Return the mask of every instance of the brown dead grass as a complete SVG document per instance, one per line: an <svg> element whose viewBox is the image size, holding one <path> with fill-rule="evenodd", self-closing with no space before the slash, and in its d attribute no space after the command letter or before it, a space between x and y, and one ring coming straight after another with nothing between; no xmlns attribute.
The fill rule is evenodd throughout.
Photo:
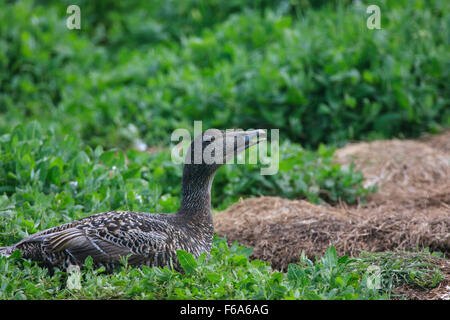
<svg viewBox="0 0 450 320"><path fill-rule="evenodd" d="M348 145L336 151L335 155L338 163L347 167L352 161L356 169L361 171L366 179L365 185L375 185L379 191L372 196L371 200L380 204L392 200L396 201L400 199L404 200L423 199L438 194L448 194L450 189L450 154L434 148L422 142L407 140L384 140L386 141L363 142Z"/></svg>
<svg viewBox="0 0 450 320"><path fill-rule="evenodd" d="M429 146L433 148L442 152L450 153L450 130L447 130L442 133L433 135L429 134L422 136L424 137L420 140L422 141Z"/></svg>
<svg viewBox="0 0 450 320"><path fill-rule="evenodd" d="M392 204L363 208L328 207L309 203L303 200L289 200L276 197L262 197L248 199L235 204L225 211L215 215L215 229L218 234L227 238L231 242L237 241L241 244L254 248L253 258L270 261L273 267L279 269L285 269L289 263L297 263L303 250L311 258L322 255L332 244L339 254L357 255L362 250L376 252L390 250L408 250L427 247L433 250L450 253L450 217L448 208L431 205L411 215L408 207L398 207ZM439 202L429 202L434 205Z"/></svg>
<svg viewBox="0 0 450 320"><path fill-rule="evenodd" d="M361 170L369 185L376 185L378 189L365 206L349 207L343 203L335 207L312 204L302 200L289 200L276 197L262 197L249 199L238 202L226 210L215 215L215 232L227 238L229 242L237 241L241 244L254 247L253 257L271 262L272 266L278 269L285 269L289 263L297 263L303 250L310 258L322 255L331 245L335 246L339 254L356 255L361 251L411 250L421 248L444 252L448 257L450 249L450 130L441 135L424 138L420 141L404 140L394 140L354 143L336 151L336 160L343 165L349 165L352 161L358 170Z"/></svg>

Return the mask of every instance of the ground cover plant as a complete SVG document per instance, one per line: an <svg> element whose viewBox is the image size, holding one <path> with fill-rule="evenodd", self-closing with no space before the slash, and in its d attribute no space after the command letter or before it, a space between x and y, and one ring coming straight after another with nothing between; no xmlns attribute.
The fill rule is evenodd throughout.
<svg viewBox="0 0 450 320"><path fill-rule="evenodd" d="M215 238L210 258L203 254L197 261L188 253L181 251L177 252L184 271L180 273L168 268L130 268L126 264L118 271L112 274L105 274L102 269L93 270L91 260L87 257L86 268L77 277L76 281L81 286L73 288L68 285L68 278L75 276L59 271L50 276L48 270L37 265L20 259L20 254L16 254L9 258L0 258L0 298L5 299L113 299L117 298L138 299L318 299L384 299L390 297L393 285L399 276L398 271L409 281L431 286L443 277L427 252L406 255L418 263L410 264L405 260L400 262L394 253L385 254L381 265L371 254L359 259L352 259L347 256L338 257L334 248L330 248L322 257L313 262L304 256L300 257L299 264L292 264L286 273L273 270L268 263L258 260L249 261L251 249L240 246L236 243L229 247L223 238ZM377 270L383 279L378 287L372 280L373 274L367 271L367 265L380 266ZM399 267L400 263L404 263L406 268Z"/></svg>

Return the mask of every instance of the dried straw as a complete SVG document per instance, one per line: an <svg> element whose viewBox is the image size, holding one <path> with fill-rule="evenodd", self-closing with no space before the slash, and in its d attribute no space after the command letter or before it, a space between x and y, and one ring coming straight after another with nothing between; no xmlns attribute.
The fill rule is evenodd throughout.
<svg viewBox="0 0 450 320"><path fill-rule="evenodd" d="M334 244L339 254L357 255L362 250L368 251L407 250L426 247L450 254L450 153L436 149L423 142L391 140L347 145L336 152L338 162L346 166L353 160L357 169L361 170L369 183L377 186L379 190L373 196L366 206L350 207L343 203L335 207L311 204L303 200L289 200L276 197L262 197L249 199L238 202L226 210L215 215L215 232L227 238L229 242L237 241L241 244L254 247L253 257L271 262L274 268L285 269L289 263L297 263L303 250L311 258L322 255L327 248ZM439 139L434 137L433 143Z"/></svg>

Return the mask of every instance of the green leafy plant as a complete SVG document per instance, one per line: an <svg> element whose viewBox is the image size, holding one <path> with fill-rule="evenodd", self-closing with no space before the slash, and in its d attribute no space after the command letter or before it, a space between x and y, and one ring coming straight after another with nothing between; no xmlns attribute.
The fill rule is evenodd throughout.
<svg viewBox="0 0 450 320"><path fill-rule="evenodd" d="M0 77L0 131L5 132L25 119L36 119L59 132L79 135L82 140L93 146L118 147L167 145L171 131L180 127L191 128L193 120L203 120L205 127L281 128L281 136L315 149L322 143L338 145L350 140L392 137L414 137L426 131L436 131L449 126L449 60L446 15L448 3L444 1L382 2L383 30L372 31L364 27L365 7L357 4L336 5L312 4L308 2L232 1L225 4L215 1L188 1L178 5L172 2L115 4L81 2L88 21L84 32L74 32L64 27L65 7L58 2L48 4L27 0L0 3L0 67L3 71Z"/></svg>
<svg viewBox="0 0 450 320"><path fill-rule="evenodd" d="M68 274L57 270L50 276L48 270L21 258L18 250L9 258L0 257L0 298L5 299L112 299L116 298L137 299L315 299L384 299L389 297L390 288L383 280L381 288L374 289L367 286L366 273L368 259L377 259L377 254L369 254L361 258L338 257L335 250L332 246L322 257L314 262L302 255L298 264L291 264L286 273L273 270L267 262L256 260L249 260L252 250L241 246L236 243L229 247L224 239L215 237L209 258L204 253L196 261L191 254L181 250L177 253L184 271L180 273L168 267L160 268L144 267L140 269L124 266L112 274L105 274L102 269L92 270L92 259L87 259L85 268L80 271L80 288L71 288L67 286ZM419 272L424 269L417 263L430 261L424 253L408 254L416 263L410 265L406 263L398 268L399 272L414 273ZM398 260L395 253L389 253L385 258L391 264ZM381 274L391 274L391 268L381 263ZM397 284L403 283L403 278Z"/></svg>

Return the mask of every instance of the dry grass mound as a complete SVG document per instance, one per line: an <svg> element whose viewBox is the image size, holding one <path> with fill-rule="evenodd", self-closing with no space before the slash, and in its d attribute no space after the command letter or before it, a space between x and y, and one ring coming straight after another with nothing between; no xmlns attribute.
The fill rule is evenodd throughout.
<svg viewBox="0 0 450 320"><path fill-rule="evenodd" d="M327 248L334 244L339 254L357 255L361 251L411 250L424 247L450 254L450 130L441 135L428 137L420 141L404 140L393 140L366 142L351 144L336 151L336 160L343 165L349 165L352 161L358 170L362 171L368 185L376 185L378 190L364 207L347 207L344 203L337 207L315 205L302 200L289 200L276 197L267 197L253 198L242 201L215 215L215 225L216 233L227 238L231 242L235 241L255 248L253 257L271 262L275 268L284 269L288 264L298 262L302 250L310 257L322 255Z"/></svg>
<svg viewBox="0 0 450 320"><path fill-rule="evenodd" d="M381 203L391 200L402 200L432 197L438 194L450 194L450 153L445 152L418 141L406 140L385 140L366 143L366 142L350 144L336 151L335 155L338 162L342 165L349 165L353 162L356 168L362 172L366 180L365 185L375 185L379 191L373 195L372 200ZM440 140L435 137L433 141Z"/></svg>
<svg viewBox="0 0 450 320"><path fill-rule="evenodd" d="M425 247L450 254L450 217L448 208L433 203L420 212L412 214L406 207L401 208L388 204L380 206L364 208L336 208L312 204L302 200L289 200L276 197L261 197L248 199L235 204L226 210L215 215L215 230L219 235L224 236L231 242L237 241L241 244L255 248L253 257L270 262L274 268L285 269L289 263L297 263L303 250L311 258L322 255L331 245L335 246L339 254L357 255L361 250L370 251L382 251L399 249L406 250Z"/></svg>
<svg viewBox="0 0 450 320"><path fill-rule="evenodd" d="M429 134L424 136L421 140L426 144L429 146L442 152L450 153L450 130L448 130L440 134L434 135Z"/></svg>

